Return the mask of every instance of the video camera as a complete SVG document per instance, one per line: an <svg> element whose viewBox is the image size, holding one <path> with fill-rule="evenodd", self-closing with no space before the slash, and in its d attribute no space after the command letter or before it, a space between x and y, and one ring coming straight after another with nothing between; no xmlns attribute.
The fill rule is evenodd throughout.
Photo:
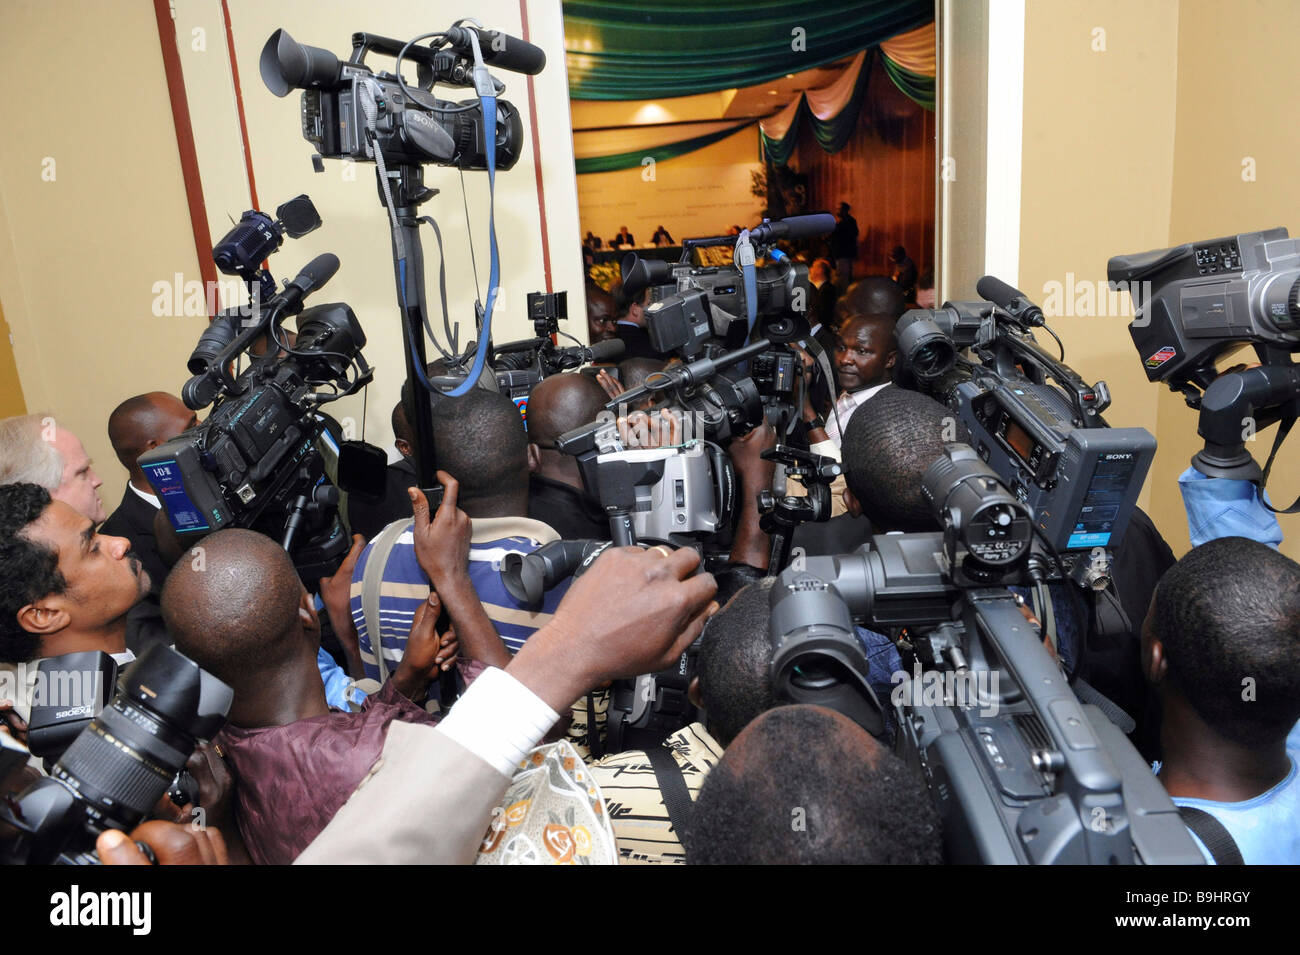
<svg viewBox="0 0 1300 955"><path fill-rule="evenodd" d="M124 672L119 689L109 706L99 711L59 756L49 773L6 802L0 816L23 834L9 852L13 861L38 864L95 864L94 845L98 833L110 828L129 832L150 815L163 795L177 783L199 739L210 739L223 726L233 698L231 688L170 647L156 645L148 650Z"/></svg>
<svg viewBox="0 0 1300 955"><path fill-rule="evenodd" d="M1300 239L1292 239L1285 228L1277 228L1111 258L1107 268L1112 287L1128 288L1133 297L1136 318L1128 327L1150 381L1163 381L1200 412L1198 432L1205 440L1205 447L1193 457L1192 466L1208 476L1250 480L1263 487L1277 451L1300 411L1300 369L1293 360L1300 347ZM1282 422L1267 463L1262 471L1245 447L1245 440L1274 422ZM1247 343L1254 348L1261 366L1219 374L1214 363L1229 351ZM1285 513L1300 509L1300 499Z"/></svg>
<svg viewBox="0 0 1300 955"><path fill-rule="evenodd" d="M586 345L576 341L575 346L561 347L554 343L552 336L567 334L559 330L559 320L567 318L567 292L546 293L537 292L527 294L528 313L534 324L534 337L493 347L491 364L500 390L525 407L532 388L546 377L593 362L608 362L618 359L625 351L625 344L617 339Z"/></svg>
<svg viewBox="0 0 1300 955"><path fill-rule="evenodd" d="M876 536L852 555L807 558L781 573L771 590L772 681L778 700L832 707L877 736L884 735L886 709L870 684L868 662L854 623L882 632L904 628L896 642L914 665L892 676L889 707L897 724L896 748L904 760L922 771L944 823L948 861L959 863L1033 864L1201 863L1202 859L1171 800L1122 732L1096 706L1082 704L1005 586L1043 579L1044 563L1036 562L1034 515L966 445L951 445L922 478L924 493L943 532Z"/></svg>
<svg viewBox="0 0 1300 955"><path fill-rule="evenodd" d="M913 376L916 387L950 406L970 434L973 448L1014 494L1031 509L1035 528L1065 563L1070 577L1080 586L1100 591L1108 587L1112 552L1122 541L1155 451L1155 438L1143 428L1109 428L1101 416L1111 400L1104 380L1090 386L1062 360L1044 353L1032 336L1032 328L1045 327L1041 311L1017 291L991 276L983 277L976 288L988 301L945 303L940 309L908 311L895 326L902 376ZM969 348L972 359L957 354Z"/></svg>
<svg viewBox="0 0 1300 955"><path fill-rule="evenodd" d="M182 398L194 410L219 402L203 424L143 454L138 461L182 542L187 544L213 531L231 527L252 528L281 541L308 587L335 569L350 540L337 516L338 493L326 471L336 468L339 444L319 406L357 391L374 376L359 351L367 339L350 307L339 302L302 310L303 299L328 281L338 269L338 258L327 253L317 257L265 305L263 312L220 350L196 351L190 367L202 369L184 385ZM269 343L267 352L236 378L232 377L231 364L265 335ZM290 344L280 324L289 315L298 315L296 343Z"/></svg>
<svg viewBox="0 0 1300 955"><path fill-rule="evenodd" d="M283 98L293 89L302 89L302 135L319 150L313 161L319 165L321 158L345 158L375 162L377 152L389 164L432 162L468 170L486 170L487 141L481 104L475 101L455 103L438 99L431 93L435 83L468 88L479 80L463 53L479 45L485 61L502 68L536 74L545 66L545 55L537 48L496 32L451 26L443 37L451 48L439 50L361 32L352 35L353 53L345 63L326 50L297 43L284 29L276 30L264 45L259 62L261 77L272 93ZM497 101L496 123L490 139L497 168L510 170L517 161L523 146L522 124L517 110L508 101ZM371 51L397 58L396 73L375 72L363 62ZM399 73L404 58L416 62L418 87L411 89ZM499 90L485 74L489 96Z"/></svg>

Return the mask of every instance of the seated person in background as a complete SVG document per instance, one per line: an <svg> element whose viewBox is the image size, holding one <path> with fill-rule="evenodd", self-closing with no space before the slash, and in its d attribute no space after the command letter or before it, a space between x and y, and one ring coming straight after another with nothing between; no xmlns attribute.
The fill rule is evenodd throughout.
<svg viewBox="0 0 1300 955"><path fill-rule="evenodd" d="M163 392L153 392L124 400L111 414L108 421L108 436L119 461L128 472L129 480L120 505L101 526L101 534L127 538L152 580L152 593L158 594L169 570L158 554L153 528L153 520L161 505L137 461L141 455L199 424L197 415L174 396Z"/></svg>
<svg viewBox="0 0 1300 955"><path fill-rule="evenodd" d="M706 625L697 660L697 673L688 691L692 702L705 710L705 723L694 722L667 737L662 744L692 799L696 798L707 774L722 756L723 750L752 719L776 705L770 682L771 646L768 631L770 589L772 578L740 590ZM661 788L660 772L674 772L672 766L659 765L644 751L634 750L612 755L590 765L591 774L605 797L609 819L617 841L621 864L684 863L685 854Z"/></svg>
<svg viewBox="0 0 1300 955"><path fill-rule="evenodd" d="M663 225L659 225L652 238L653 245L658 246L670 246L675 244L675 241Z"/></svg>
<svg viewBox="0 0 1300 955"><path fill-rule="evenodd" d="M53 500L63 502L98 525L104 521L107 515L98 493L102 481L94 470L90 459L76 435L57 424L53 415L31 414L0 420L0 486L22 483L35 484L45 489Z"/></svg>
<svg viewBox="0 0 1300 955"><path fill-rule="evenodd" d="M530 473L528 506L529 516L550 526L565 540L610 540L609 520L599 502L587 494L574 456L557 451L555 441L561 434L597 420L608 397L595 379L583 374L553 374L535 385L529 396L528 463Z"/></svg>
<svg viewBox="0 0 1300 955"><path fill-rule="evenodd" d="M636 243L634 238L629 232L627 226L622 226L619 232L610 243L611 247L616 250L625 247L634 247Z"/></svg>
<svg viewBox="0 0 1300 955"><path fill-rule="evenodd" d="M1210 814L1227 833L1245 864L1300 864L1300 779L1297 774L1298 751L1287 749L1288 734L1300 718L1300 565L1262 544L1230 536L1211 541L1191 550L1161 579L1142 630L1143 671L1158 690L1163 707L1162 734L1163 764L1157 767L1158 777L1177 805ZM1215 861L1205 843L1215 841L1201 820L1188 820L1207 861Z"/></svg>
<svg viewBox="0 0 1300 955"><path fill-rule="evenodd" d="M589 229L584 239L584 245L592 250L597 251L601 249L603 244L602 240L591 231Z"/></svg>
<svg viewBox="0 0 1300 955"><path fill-rule="evenodd" d="M942 862L941 824L923 782L904 763L846 717L825 708L799 705L778 707L756 718L737 736L706 780L693 809L687 841L687 861L691 864L938 864Z"/></svg>
<svg viewBox="0 0 1300 955"><path fill-rule="evenodd" d="M204 537L205 562L201 571L188 561L180 561L163 588L163 613L178 650L233 688L234 697L226 726L215 737L235 778L235 818L251 859L257 864L288 864L317 836L363 778L380 753L389 724L395 720L429 723L436 721L408 698L423 696L427 683L442 663L445 650L433 627L439 607L423 606L411 631L405 656L390 681L367 699L359 713L330 711L316 664L320 635L316 611L287 554L271 538L245 529L228 529Z"/></svg>
<svg viewBox="0 0 1300 955"><path fill-rule="evenodd" d="M0 485L0 665L17 674L17 664L72 652L101 651L109 654L122 666L135 658L126 645L127 613L149 593L150 581L139 560L130 553L127 539L96 534L94 522L62 501L53 501L43 488L30 484ZM28 717L36 673L35 667L29 667L20 699L14 700L14 709L23 720Z"/></svg>

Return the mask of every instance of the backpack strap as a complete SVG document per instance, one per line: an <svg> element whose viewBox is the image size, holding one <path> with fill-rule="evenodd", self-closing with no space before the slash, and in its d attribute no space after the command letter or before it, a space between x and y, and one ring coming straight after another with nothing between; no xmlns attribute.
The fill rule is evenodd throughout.
<svg viewBox="0 0 1300 955"><path fill-rule="evenodd" d="M655 775L671 825L685 850L687 841L687 826L693 805L682 769L666 745L662 744L647 748L646 754Z"/></svg>
<svg viewBox="0 0 1300 955"><path fill-rule="evenodd" d="M1184 806L1178 806L1179 813L1185 825L1202 841L1217 865L1245 865L1244 860L1237 845L1224 825L1212 814L1199 808Z"/></svg>
<svg viewBox="0 0 1300 955"><path fill-rule="evenodd" d="M410 522L406 520L398 520L387 525L374 540L362 579L362 607L364 620L374 659L378 667L380 685L387 681L389 671L383 652L379 613L380 595L384 572L390 554L398 538L406 529Z"/></svg>

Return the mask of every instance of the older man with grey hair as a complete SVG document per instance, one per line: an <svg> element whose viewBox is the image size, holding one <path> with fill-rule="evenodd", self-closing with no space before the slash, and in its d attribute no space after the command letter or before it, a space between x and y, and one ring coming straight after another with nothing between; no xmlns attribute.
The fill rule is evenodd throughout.
<svg viewBox="0 0 1300 955"><path fill-rule="evenodd" d="M64 502L98 526L108 516L98 493L102 481L93 468L91 460L77 436L59 425L53 415L32 414L0 420L0 485L23 483L35 484L47 490L53 500Z"/></svg>

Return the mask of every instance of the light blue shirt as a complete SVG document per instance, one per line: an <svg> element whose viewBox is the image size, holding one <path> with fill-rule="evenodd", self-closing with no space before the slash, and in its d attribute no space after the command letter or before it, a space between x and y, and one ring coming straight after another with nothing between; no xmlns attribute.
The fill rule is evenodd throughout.
<svg viewBox="0 0 1300 955"><path fill-rule="evenodd" d="M1260 498L1261 493L1253 482L1220 478L1210 478L1190 466L1178 479L1185 507L1191 544L1197 546L1214 539L1233 536L1247 538L1277 548L1284 537L1275 514L1266 508Z"/></svg>

